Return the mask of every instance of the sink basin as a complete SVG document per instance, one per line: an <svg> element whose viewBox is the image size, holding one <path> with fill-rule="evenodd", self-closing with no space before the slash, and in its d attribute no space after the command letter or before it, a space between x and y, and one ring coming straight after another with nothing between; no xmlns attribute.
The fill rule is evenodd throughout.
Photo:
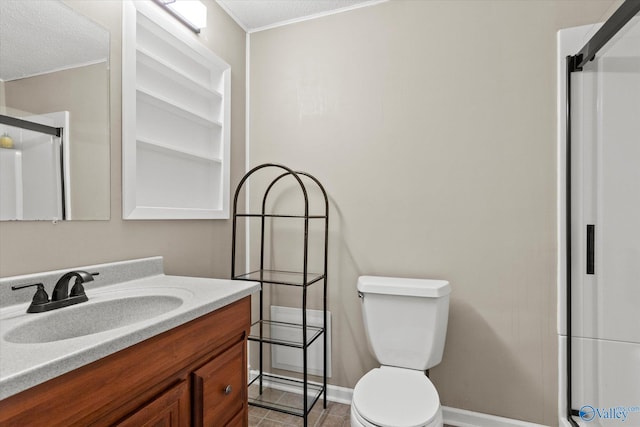
<svg viewBox="0 0 640 427"><path fill-rule="evenodd" d="M80 337L114 329L150 319L168 312L181 306L183 302L181 298L169 295L145 295L143 296L134 296L95 302L91 301L73 306L52 311L42 314L34 314L34 319L20 324L6 332L3 339L8 342L20 344L45 343Z"/></svg>

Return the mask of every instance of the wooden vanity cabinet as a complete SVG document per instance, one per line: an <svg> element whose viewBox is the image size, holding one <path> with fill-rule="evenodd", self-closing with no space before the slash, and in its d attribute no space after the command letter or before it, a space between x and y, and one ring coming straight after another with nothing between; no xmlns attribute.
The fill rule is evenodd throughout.
<svg viewBox="0 0 640 427"><path fill-rule="evenodd" d="M123 427L160 426L248 426L246 340L250 323L250 296L192 321L15 395L0 401L0 426L119 426Z"/></svg>

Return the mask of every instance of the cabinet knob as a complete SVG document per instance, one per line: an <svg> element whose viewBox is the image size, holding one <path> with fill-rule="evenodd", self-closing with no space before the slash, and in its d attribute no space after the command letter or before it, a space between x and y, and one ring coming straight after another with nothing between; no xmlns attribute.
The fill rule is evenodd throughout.
<svg viewBox="0 0 640 427"><path fill-rule="evenodd" d="M229 395L232 391L232 387L231 385L227 385L224 389L223 391L225 395Z"/></svg>

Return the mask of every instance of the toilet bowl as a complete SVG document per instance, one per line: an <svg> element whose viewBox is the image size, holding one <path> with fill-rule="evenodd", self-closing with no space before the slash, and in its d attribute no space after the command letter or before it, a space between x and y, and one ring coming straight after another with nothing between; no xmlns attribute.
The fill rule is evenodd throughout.
<svg viewBox="0 0 640 427"><path fill-rule="evenodd" d="M357 287L361 302L367 340L381 367L372 369L359 380L354 388L351 409L351 425L358 427L443 427L442 411L437 391L424 372L441 362L444 347L448 317L450 286L447 281L366 276L361 276L358 280Z"/></svg>
<svg viewBox="0 0 640 427"><path fill-rule="evenodd" d="M351 408L351 426L361 427L442 427L443 423L442 414L438 393L433 385L423 372L402 368L383 366L370 371L359 380L354 390Z"/></svg>

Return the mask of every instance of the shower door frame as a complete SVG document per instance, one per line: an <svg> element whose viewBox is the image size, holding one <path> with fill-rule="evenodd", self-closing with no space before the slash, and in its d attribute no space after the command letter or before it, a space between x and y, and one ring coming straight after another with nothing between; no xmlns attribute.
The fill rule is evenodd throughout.
<svg viewBox="0 0 640 427"><path fill-rule="evenodd" d="M564 78L565 88L564 94L565 132L565 152L564 177L565 181L564 222L565 287L566 345L565 349L566 364L564 368L566 370L565 385L566 411L565 415L567 420L573 427L580 427L572 417L581 415L578 410L572 408L572 308L571 304L572 268L572 235L571 231L572 217L571 199L572 195L571 164L571 77L573 73L582 71L585 64L593 60L598 52L635 16L640 12L640 0L626 0L588 41L578 53L566 57L566 70ZM587 253L587 258L593 261L593 253ZM593 252L594 248L591 244L589 250ZM562 380L559 387L562 394ZM562 223L558 229L562 230ZM559 175L559 181L563 175ZM559 252L562 250L559 244Z"/></svg>

